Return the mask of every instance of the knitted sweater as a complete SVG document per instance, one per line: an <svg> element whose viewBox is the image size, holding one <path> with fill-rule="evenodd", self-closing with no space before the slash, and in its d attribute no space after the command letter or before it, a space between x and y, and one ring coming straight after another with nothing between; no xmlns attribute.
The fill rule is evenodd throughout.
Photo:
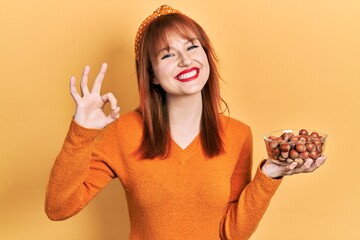
<svg viewBox="0 0 360 240"><path fill-rule="evenodd" d="M121 181L126 194L131 227L129 240L176 240L193 239L202 240L225 239L248 239L255 230L281 180L276 180L266 177L259 168L251 182L252 154L252 135L249 127L237 120L221 115L224 132L222 136L225 152L217 157L207 158L202 150L199 134L186 149L180 148L172 139L170 153L166 159L139 159L133 154L139 146L142 135L142 122L138 112L131 112L122 116L102 130L86 129L72 121L63 146L53 166L46 193L45 210L51 220L63 220L76 214L102 189L115 177Z"/></svg>

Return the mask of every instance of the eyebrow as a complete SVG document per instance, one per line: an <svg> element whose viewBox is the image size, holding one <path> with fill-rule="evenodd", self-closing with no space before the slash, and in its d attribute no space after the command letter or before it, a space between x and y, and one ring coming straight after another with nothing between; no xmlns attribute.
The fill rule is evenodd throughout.
<svg viewBox="0 0 360 240"><path fill-rule="evenodd" d="M161 48L158 52L157 50L156 56L158 56L161 52L166 51L168 51L172 48L169 46L165 46L167 47ZM198 41L199 41L198 38L194 37L196 38L187 39L189 40L184 43L184 44L193 43L197 40Z"/></svg>

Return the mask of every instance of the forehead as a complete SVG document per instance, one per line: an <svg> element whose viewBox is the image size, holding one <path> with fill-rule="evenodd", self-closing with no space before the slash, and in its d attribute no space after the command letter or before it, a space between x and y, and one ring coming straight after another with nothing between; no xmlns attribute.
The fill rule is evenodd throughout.
<svg viewBox="0 0 360 240"><path fill-rule="evenodd" d="M178 44L186 44L193 41L198 38L193 34L192 33L188 35L184 36L177 33L170 33L168 34L167 34L165 39L163 41L159 41L159 45L156 47L160 48L167 47L171 47Z"/></svg>
<svg viewBox="0 0 360 240"><path fill-rule="evenodd" d="M192 30L188 29L184 29L184 28L180 30L176 29L164 29L163 33L159 34L157 37L156 41L154 41L155 46L154 47L156 48L165 46L169 46L172 44L171 43L180 41L183 42L188 42L188 40L193 39L198 37L196 35Z"/></svg>

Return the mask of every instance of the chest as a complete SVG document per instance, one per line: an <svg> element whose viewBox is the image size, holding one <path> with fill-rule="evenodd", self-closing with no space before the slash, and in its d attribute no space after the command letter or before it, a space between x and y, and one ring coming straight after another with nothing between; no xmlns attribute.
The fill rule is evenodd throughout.
<svg viewBox="0 0 360 240"><path fill-rule="evenodd" d="M164 160L143 160L133 161L128 164L126 171L129 175L128 180L124 185L128 199L139 208L155 208L170 203L183 204L182 208L185 209L189 207L193 208L205 206L224 209L229 199L230 194L231 178L236 162L235 156L226 155L217 158L207 159L198 152L191 154L183 154L178 151L175 155ZM171 206L166 207L171 208Z"/></svg>

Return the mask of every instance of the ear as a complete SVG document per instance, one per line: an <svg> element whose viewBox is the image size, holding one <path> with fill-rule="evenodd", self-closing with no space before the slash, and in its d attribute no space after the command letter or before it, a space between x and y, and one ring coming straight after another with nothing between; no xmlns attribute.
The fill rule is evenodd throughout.
<svg viewBox="0 0 360 240"><path fill-rule="evenodd" d="M153 77L152 83L156 85L159 85L160 83L157 79L156 77Z"/></svg>

